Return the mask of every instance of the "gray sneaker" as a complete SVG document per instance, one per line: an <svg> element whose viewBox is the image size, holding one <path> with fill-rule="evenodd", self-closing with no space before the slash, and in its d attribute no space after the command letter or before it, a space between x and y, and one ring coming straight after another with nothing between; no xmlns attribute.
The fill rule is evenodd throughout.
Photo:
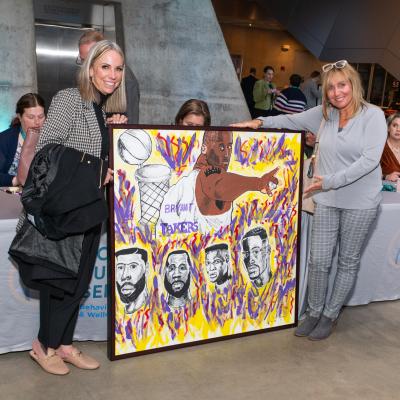
<svg viewBox="0 0 400 400"><path fill-rule="evenodd" d="M332 319L322 315L322 316L314 330L309 334L308 339L311 340L315 341L322 340L328 338L331 334L336 325L337 321L337 319Z"/></svg>
<svg viewBox="0 0 400 400"><path fill-rule="evenodd" d="M307 316L306 317L296 329L294 335L300 337L305 337L309 335L314 329L317 326L319 319L320 321L320 317L313 317L307 314Z"/></svg>

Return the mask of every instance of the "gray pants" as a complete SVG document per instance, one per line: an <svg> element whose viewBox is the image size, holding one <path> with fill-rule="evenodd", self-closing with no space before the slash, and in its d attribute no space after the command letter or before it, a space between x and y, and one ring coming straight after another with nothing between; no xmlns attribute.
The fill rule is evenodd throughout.
<svg viewBox="0 0 400 400"><path fill-rule="evenodd" d="M378 208L358 210L342 209L316 204L312 228L308 283L308 311L311 316L317 317L322 314L332 319L336 319L348 295L355 283L360 265L361 250L370 228L376 217ZM331 296L326 299L330 271L336 244L339 246L338 265Z"/></svg>

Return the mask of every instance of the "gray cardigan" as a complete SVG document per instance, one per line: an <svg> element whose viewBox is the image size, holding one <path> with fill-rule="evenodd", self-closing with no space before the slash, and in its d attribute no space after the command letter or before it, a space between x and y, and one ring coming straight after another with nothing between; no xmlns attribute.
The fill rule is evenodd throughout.
<svg viewBox="0 0 400 400"><path fill-rule="evenodd" d="M387 137L387 129L384 114L380 108L370 104L366 104L357 115L350 119L341 132L338 131L339 123L339 111L332 108L320 134L319 153L316 174L323 177L322 190L314 195L315 202L328 206L350 209L367 209L376 207L381 199L382 178L381 173L380 160ZM272 128L283 128L297 130L305 130L317 133L323 117L321 105L301 113L290 115L280 115L275 117L257 118L263 121L263 127Z"/></svg>

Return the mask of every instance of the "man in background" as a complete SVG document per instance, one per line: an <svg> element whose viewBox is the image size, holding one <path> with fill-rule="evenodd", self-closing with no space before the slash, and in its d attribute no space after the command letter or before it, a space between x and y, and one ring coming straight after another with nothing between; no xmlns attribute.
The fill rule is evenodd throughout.
<svg viewBox="0 0 400 400"><path fill-rule="evenodd" d="M290 85L289 87L282 90L275 100L275 101L271 115L289 114L293 114L303 112L306 107L307 101L305 96L299 87L301 83L302 79L300 75L296 74L292 74L289 81Z"/></svg>
<svg viewBox="0 0 400 400"><path fill-rule="evenodd" d="M241 87L250 113L252 118L255 118L254 111L254 105L253 92L254 86L257 80L256 75L256 68L252 67L250 69L250 74L246 77L243 78L241 82Z"/></svg>
<svg viewBox="0 0 400 400"><path fill-rule="evenodd" d="M273 105L275 97L280 94L273 82L274 74L274 70L272 66L265 66L263 71L264 73L264 77L256 82L254 86L253 93L253 98L255 103L254 108L255 117L266 117L270 115Z"/></svg>
<svg viewBox="0 0 400 400"><path fill-rule="evenodd" d="M305 96L307 101L307 105L306 109L312 108L318 105L322 97L322 93L318 86L320 83L320 71L313 71L308 79L301 85L301 89Z"/></svg>
<svg viewBox="0 0 400 400"><path fill-rule="evenodd" d="M139 121L139 106L140 94L138 81L130 68L125 63L125 85L127 101L127 109L126 114L128 119L128 123L133 124L137 124ZM87 30L80 38L78 44L79 50L79 54L76 60L77 65L82 65L93 45L100 41L105 39L104 35L100 32L95 30Z"/></svg>

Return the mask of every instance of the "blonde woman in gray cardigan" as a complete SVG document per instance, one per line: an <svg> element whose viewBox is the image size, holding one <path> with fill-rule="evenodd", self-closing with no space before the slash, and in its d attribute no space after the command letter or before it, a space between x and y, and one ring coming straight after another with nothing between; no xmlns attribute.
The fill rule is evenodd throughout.
<svg viewBox="0 0 400 400"><path fill-rule="evenodd" d="M361 251L369 230L376 217L381 199L381 169L379 163L387 135L384 114L379 108L366 102L363 98L363 92L359 74L345 59L323 66L322 86L323 104L299 114L262 118L235 124L232 126L256 129L261 127L272 128L283 128L316 132L320 129L319 155L314 182L306 191L312 193L316 206L313 222L309 267L308 286L308 308L306 317L295 331L295 335L307 337L311 340L325 339L331 334L347 296L354 286L360 266ZM327 299L327 289L335 246L339 246L338 266L331 295Z"/></svg>

